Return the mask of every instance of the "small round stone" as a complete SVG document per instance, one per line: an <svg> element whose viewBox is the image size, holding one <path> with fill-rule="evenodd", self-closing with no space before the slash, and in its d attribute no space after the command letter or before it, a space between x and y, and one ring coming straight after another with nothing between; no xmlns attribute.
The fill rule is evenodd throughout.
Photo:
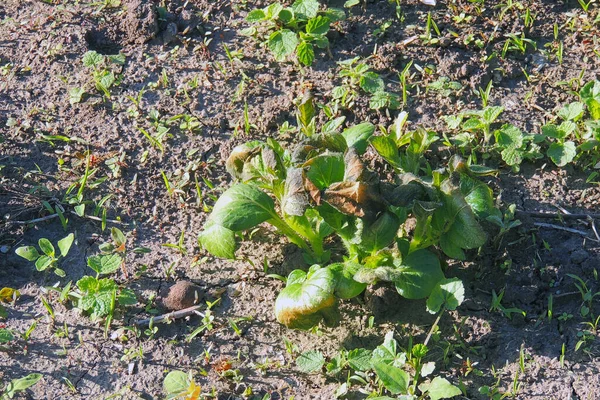
<svg viewBox="0 0 600 400"><path fill-rule="evenodd" d="M198 286L188 281L179 281L170 287L168 294L163 300L163 304L166 309L174 311L190 307L199 304L203 297L202 289Z"/></svg>

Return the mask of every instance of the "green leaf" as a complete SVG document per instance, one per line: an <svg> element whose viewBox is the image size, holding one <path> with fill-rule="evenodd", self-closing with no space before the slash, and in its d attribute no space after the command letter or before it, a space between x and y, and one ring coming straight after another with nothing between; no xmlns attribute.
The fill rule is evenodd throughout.
<svg viewBox="0 0 600 400"><path fill-rule="evenodd" d="M35 264L37 270L39 271L43 271L47 269L53 262L52 258L45 255L41 255L37 260Z"/></svg>
<svg viewBox="0 0 600 400"><path fill-rule="evenodd" d="M405 364L406 360L406 353L399 353L398 355L397 349L398 345L394 337L394 330L387 332L384 338L384 342L372 351L371 364L374 364L378 362L383 362L387 364L392 365L399 368Z"/></svg>
<svg viewBox="0 0 600 400"><path fill-rule="evenodd" d="M387 136L372 136L369 141L373 147L382 158L395 168L401 168L401 159L398 153L395 141L391 138Z"/></svg>
<svg viewBox="0 0 600 400"><path fill-rule="evenodd" d="M398 269L401 275L393 281L399 294L408 299L420 299L429 296L436 286L438 282L444 279L439 260L434 254L424 248L413 252L402 260L402 264Z"/></svg>
<svg viewBox="0 0 600 400"><path fill-rule="evenodd" d="M565 120L575 120L579 118L583 114L584 110L584 104L579 102L573 102L573 103L566 105L558 111L557 115L561 118Z"/></svg>
<svg viewBox="0 0 600 400"><path fill-rule="evenodd" d="M423 393L427 392L428 396L432 400L448 399L462 394L461 390L457 387L453 385L447 380L444 378L436 377L430 382L423 383L419 385L419 389Z"/></svg>
<svg viewBox="0 0 600 400"><path fill-rule="evenodd" d="M87 259L87 265L100 275L105 275L110 274L116 272L119 268L123 260L118 254L109 254L111 255L92 256Z"/></svg>
<svg viewBox="0 0 600 400"><path fill-rule="evenodd" d="M98 291L99 287L99 283L97 278L90 276L85 276L78 280L76 284L79 289L84 293L89 292L94 292Z"/></svg>
<svg viewBox="0 0 600 400"><path fill-rule="evenodd" d="M256 187L248 184L239 183L233 186L224 192L215 204L209 218L215 224L234 231L241 231L249 229L276 216L274 202L269 196Z"/></svg>
<svg viewBox="0 0 600 400"><path fill-rule="evenodd" d="M296 361L297 367L303 372L308 373L320 371L325 363L325 359L323 355L320 351L313 350L307 351L299 355Z"/></svg>
<svg viewBox="0 0 600 400"><path fill-rule="evenodd" d="M503 160L507 165L512 166L517 166L521 164L522 162L523 156L522 151L516 148L506 148L501 151L501 155Z"/></svg>
<svg viewBox="0 0 600 400"><path fill-rule="evenodd" d="M427 311L433 314L437 313L443 306L448 310L455 310L464 300L464 293L465 293L463 284L461 280L457 278L453 278L449 279L445 279L438 282L427 301Z"/></svg>
<svg viewBox="0 0 600 400"><path fill-rule="evenodd" d="M571 162L575 158L576 154L576 147L574 142L570 141L567 141L562 144L557 142L552 143L548 149L547 154L551 159L557 166L562 167Z"/></svg>
<svg viewBox="0 0 600 400"><path fill-rule="evenodd" d="M496 143L500 146L505 149L510 148L520 148L523 144L523 134L521 130L515 126L510 124L505 124L500 129L495 132Z"/></svg>
<svg viewBox="0 0 600 400"><path fill-rule="evenodd" d="M307 161L304 166L308 166L308 169L306 173L307 178L320 190L328 188L331 184L343 181L344 177L345 167L344 158L342 154L336 153L329 153L316 156Z"/></svg>
<svg viewBox="0 0 600 400"><path fill-rule="evenodd" d="M359 155L361 155L365 152L368 145L368 139L373 135L375 128L373 124L366 122L354 126L343 131L342 134L346 141L348 147L354 147Z"/></svg>
<svg viewBox="0 0 600 400"><path fill-rule="evenodd" d="M181 371L174 370L169 372L165 378L163 382L163 388L166 393L172 395L179 395L187 393L188 389L190 386L190 382L188 374Z"/></svg>
<svg viewBox="0 0 600 400"><path fill-rule="evenodd" d="M121 290L117 297L117 299L120 305L124 306L133 305L137 304L137 298L134 291L130 289L124 289L122 290Z"/></svg>
<svg viewBox="0 0 600 400"><path fill-rule="evenodd" d="M308 20L317 16L317 14L319 7L319 2L316 0L297 0L292 4L292 8L297 17L301 19Z"/></svg>
<svg viewBox="0 0 600 400"><path fill-rule="evenodd" d="M38 244L43 253L50 257L54 257L55 255L55 251L54 247L51 242L47 239L46 238L43 238L39 239Z"/></svg>
<svg viewBox="0 0 600 400"><path fill-rule="evenodd" d="M495 209L493 192L490 187L483 182L466 174L461 174L460 179L460 187L461 193L465 196L465 200L478 217L484 218L493 213Z"/></svg>
<svg viewBox="0 0 600 400"><path fill-rule="evenodd" d="M336 284L336 280L333 272L328 268L321 268L312 273L307 279L302 282L292 283L288 281L288 285L284 288L276 299L275 308L275 314L278 321L289 328L296 329L309 329L318 324L324 315L323 312L335 306L336 301L333 294Z"/></svg>
<svg viewBox="0 0 600 400"><path fill-rule="evenodd" d="M121 230L115 227L111 228L111 237L117 247L121 246L125 244L126 244L126 237Z"/></svg>
<svg viewBox="0 0 600 400"><path fill-rule="evenodd" d="M407 373L401 369L387 364L384 361L374 362L373 367L378 377L386 388L393 394L407 393L409 377Z"/></svg>
<svg viewBox="0 0 600 400"><path fill-rule="evenodd" d="M481 116L484 122L488 124L495 122L495 121L500 115L504 110L504 107L500 106L488 106L482 111Z"/></svg>
<svg viewBox="0 0 600 400"><path fill-rule="evenodd" d="M318 16L309 20L306 26L306 31L308 34L323 35L327 34L330 28L330 22L331 22L329 18L324 16Z"/></svg>
<svg viewBox="0 0 600 400"><path fill-rule="evenodd" d="M15 253L21 257L26 259L29 261L33 261L37 260L40 256L39 252L37 250L34 246L23 246L16 249Z"/></svg>
<svg viewBox="0 0 600 400"><path fill-rule="evenodd" d="M57 244L59 249L62 256L62 257L66 257L71 247L74 240L74 234L72 233L60 240L59 240Z"/></svg>
<svg viewBox="0 0 600 400"><path fill-rule="evenodd" d="M84 89L81 87L73 87L69 89L69 103L72 105L81 102L84 94L86 93Z"/></svg>
<svg viewBox="0 0 600 400"><path fill-rule="evenodd" d="M7 385L5 393L8 398L13 398L16 393L23 391L36 384L44 375L37 373L33 373L18 379L13 380Z"/></svg>
<svg viewBox="0 0 600 400"><path fill-rule="evenodd" d="M365 250L369 252L380 250L388 246L393 242L397 235L398 230L400 226L400 219L394 214L390 212L385 212L380 215L378 219L369 226L364 229L362 237L362 244Z"/></svg>
<svg viewBox="0 0 600 400"><path fill-rule="evenodd" d="M334 294L341 299L349 299L358 296L366 288L366 284L355 281L353 278L357 271L361 269L361 265L347 260L345 263L341 263L331 264L327 267L333 272L335 278L336 284L334 291Z"/></svg>
<svg viewBox="0 0 600 400"><path fill-rule="evenodd" d="M579 93L582 99L588 107L591 117L596 120L600 120L600 81L596 80L589 82L581 89Z"/></svg>
<svg viewBox="0 0 600 400"><path fill-rule="evenodd" d="M235 253L237 246L235 238L235 232L220 225L212 223L208 223L198 237L199 245L211 254L216 257L231 259L235 259Z"/></svg>
<svg viewBox="0 0 600 400"><path fill-rule="evenodd" d="M307 66L312 65L315 57L313 45L303 40L297 47L297 56L299 61L303 64Z"/></svg>
<svg viewBox="0 0 600 400"><path fill-rule="evenodd" d="M246 17L246 21L253 23L262 21L266 19L266 15L263 9L255 9L248 13Z"/></svg>
<svg viewBox="0 0 600 400"><path fill-rule="evenodd" d="M359 83L361 88L365 91L372 94L378 92L384 91L385 87L383 79L379 77L377 73L370 71L364 74L361 78Z"/></svg>
<svg viewBox="0 0 600 400"><path fill-rule="evenodd" d="M104 56L100 54L95 51L89 51L84 54L84 55L82 59L83 65L86 67L96 67L100 65L103 61L104 60Z"/></svg>
<svg viewBox="0 0 600 400"><path fill-rule="evenodd" d="M3 328L0 328L0 343L7 343L13 340L14 338L14 334L13 336L12 332L7 329Z"/></svg>
<svg viewBox="0 0 600 400"><path fill-rule="evenodd" d="M275 56L277 61L284 61L286 57L293 53L296 48L298 44L298 38L296 34L290 30L286 29L282 29L282 30L274 32L270 35L268 42L268 46Z"/></svg>
<svg viewBox="0 0 600 400"><path fill-rule="evenodd" d="M371 369L371 363L372 351L367 349L362 348L358 348L349 351L347 355L347 360L351 368L357 371L366 371Z"/></svg>

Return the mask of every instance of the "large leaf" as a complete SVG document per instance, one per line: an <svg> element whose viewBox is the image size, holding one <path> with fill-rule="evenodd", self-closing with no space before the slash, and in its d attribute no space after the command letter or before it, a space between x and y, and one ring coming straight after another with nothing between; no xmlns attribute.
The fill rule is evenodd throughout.
<svg viewBox="0 0 600 400"><path fill-rule="evenodd" d="M364 165L360 159L355 149L356 148L349 148L344 155L345 169L344 177L344 181L357 182L362 180L365 174L365 170Z"/></svg>
<svg viewBox="0 0 600 400"><path fill-rule="evenodd" d="M348 147L353 147L356 149L357 153L361 155L365 152L368 145L368 139L373 135L375 128L373 124L365 122L346 129L342 133L347 143Z"/></svg>
<svg viewBox="0 0 600 400"><path fill-rule="evenodd" d="M268 41L268 45L270 49L274 54L277 61L284 61L286 57L293 53L296 48L298 44L297 34L287 29L282 29L282 30L273 32L270 36Z"/></svg>
<svg viewBox="0 0 600 400"><path fill-rule="evenodd" d="M437 313L443 307L448 310L455 310L464 300L464 287L462 281L457 278L452 278L450 279L445 279L438 282L438 283L432 291L430 296L427 301L427 310L433 314Z"/></svg>
<svg viewBox="0 0 600 400"><path fill-rule="evenodd" d="M330 25L331 20L327 17L323 16L318 16L309 20L306 26L306 32L310 34L317 35L325 35L329 31Z"/></svg>
<svg viewBox="0 0 600 400"><path fill-rule="evenodd" d="M199 234L198 239L200 246L214 256L222 258L233 259L235 258L235 253L237 245L235 238L235 232L220 225L212 223L206 225L204 230Z"/></svg>
<svg viewBox="0 0 600 400"><path fill-rule="evenodd" d="M361 182L338 182L331 185L323 194L323 200L344 214L363 218L368 210L368 205L370 198L368 191L369 191L369 187L365 184Z"/></svg>
<svg viewBox="0 0 600 400"><path fill-rule="evenodd" d="M478 217L484 218L491 214L495 208L493 192L489 186L475 178L472 177L466 174L461 174L460 179L460 187L461 193L465 196L465 200Z"/></svg>
<svg viewBox="0 0 600 400"><path fill-rule="evenodd" d="M336 284L335 274L328 268L321 268L312 273L306 280L289 284L284 288L277 298L275 304L275 312L277 320L288 328L297 329L309 329L318 324L324 316L323 312L335 306L336 302L333 294Z"/></svg>
<svg viewBox="0 0 600 400"><path fill-rule="evenodd" d="M411 253L402 260L402 264L398 269L401 273L394 283L399 294L408 299L420 299L429 296L436 285L440 281L444 278L438 258L432 253L424 248Z"/></svg>
<svg viewBox="0 0 600 400"><path fill-rule="evenodd" d="M557 166L562 167L571 162L575 158L576 154L576 147L574 142L570 141L567 141L563 143L554 142L549 146L547 153L551 159Z"/></svg>
<svg viewBox="0 0 600 400"><path fill-rule="evenodd" d="M509 124L505 124L500 129L495 132L496 143L504 149L509 148L520 148L523 143L523 133L520 129L513 125Z"/></svg>
<svg viewBox="0 0 600 400"><path fill-rule="evenodd" d="M298 18L306 20L316 17L319 7L319 2L316 0L296 0L292 5L292 9L297 17Z"/></svg>
<svg viewBox="0 0 600 400"><path fill-rule="evenodd" d="M44 375L37 373L32 373L24 377L12 380L7 386L5 391L5 395L9 398L13 398L16 393L23 391L36 384Z"/></svg>
<svg viewBox="0 0 600 400"><path fill-rule="evenodd" d="M345 168L343 155L338 153L327 153L312 158L305 163L308 168L306 175L309 180L320 190L326 189L334 183L337 182L341 182L344 178L344 174Z"/></svg>
<svg viewBox="0 0 600 400"><path fill-rule="evenodd" d="M370 252L380 250L386 247L392 243L396 237L400 224L400 220L397 215L390 212L384 212L378 219L369 226L364 229L362 239L363 237L362 245L364 246L365 250Z"/></svg>
<svg viewBox="0 0 600 400"><path fill-rule="evenodd" d="M392 166L395 168L401 168L401 161L400 157L398 153L398 149L394 140L388 136L374 136L369 139L371 144L380 156Z"/></svg>
<svg viewBox="0 0 600 400"><path fill-rule="evenodd" d="M275 206L273 200L266 194L256 187L248 184L240 183L233 186L223 193L216 203L210 216L210 220L216 224L233 231L240 231L249 229L275 216Z"/></svg>
<svg viewBox="0 0 600 400"><path fill-rule="evenodd" d="M422 393L427 393L430 399L431 400L449 399L456 396L460 396L462 393L459 387L453 385L446 379L438 376L434 378L431 382L422 383L419 387Z"/></svg>
<svg viewBox="0 0 600 400"><path fill-rule="evenodd" d="M406 372L399 368L393 366L381 361L373 363L373 367L378 377L386 388L393 394L406 393L408 388L409 376Z"/></svg>

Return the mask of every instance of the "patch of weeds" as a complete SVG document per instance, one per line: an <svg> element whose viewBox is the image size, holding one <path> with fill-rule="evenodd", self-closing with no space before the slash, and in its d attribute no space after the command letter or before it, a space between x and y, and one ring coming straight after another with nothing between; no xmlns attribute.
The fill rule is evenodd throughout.
<svg viewBox="0 0 600 400"><path fill-rule="evenodd" d="M72 233L57 242L60 254L56 254L55 248L49 240L45 238L39 239L38 244L41 254L35 246L23 246L16 249L15 253L21 257L29 261L35 262L35 266L38 271L44 271L51 268L57 276L66 277L65 271L58 267L58 261L62 258L66 257L74 240L74 235Z"/></svg>
<svg viewBox="0 0 600 400"><path fill-rule="evenodd" d="M354 58L337 62L340 67L338 75L342 80L342 84L333 88L332 93L333 101L345 108L350 109L353 107L360 90L366 93L370 96L369 107L376 110L381 108L396 109L400 106L400 99L398 95L386 91L384 81L377 73L373 72L368 64L360 60L360 56Z"/></svg>
<svg viewBox="0 0 600 400"><path fill-rule="evenodd" d="M324 366L327 375L334 377L349 376L336 390L336 397L347 396L354 385L359 385L361 392L377 398L391 398L385 395L403 396L412 399L422 398L439 399L451 398L462 394L461 390L443 377L433 375L436 367L435 361L427 361L429 352L428 344L433 332L438 329L439 317L447 310L454 310L464 301L464 289L459 279L441 281L436 287L435 292L428 301L428 310L432 313L440 313L432 326L424 343L413 344L411 338L406 349L400 348L392 330L386 333L383 343L373 350L358 348L350 350L342 350L328 361L319 350L311 350L300 354L295 361L299 370L306 373L322 372Z"/></svg>
<svg viewBox="0 0 600 400"><path fill-rule="evenodd" d="M82 59L83 65L92 70L92 77L95 89L106 99L111 100L111 95L110 90L113 86L117 86L121 83L122 77L116 70L115 66L121 69L125 62L125 56L121 54L105 56L92 50L85 53ZM71 104L75 104L81 102L86 93L85 88L79 87L73 87L69 89L69 100Z"/></svg>
<svg viewBox="0 0 600 400"><path fill-rule="evenodd" d="M298 61L307 66L311 65L315 58L315 47L325 49L329 47L329 41L326 35L330 28L330 24L345 18L345 13L338 9L330 9L320 10L320 3L316 0L297 0L289 7L285 7L279 3L274 3L262 9L256 9L248 13L246 20L256 25L243 31L245 35L256 37L267 45L277 61L284 61L288 56L295 54Z"/></svg>

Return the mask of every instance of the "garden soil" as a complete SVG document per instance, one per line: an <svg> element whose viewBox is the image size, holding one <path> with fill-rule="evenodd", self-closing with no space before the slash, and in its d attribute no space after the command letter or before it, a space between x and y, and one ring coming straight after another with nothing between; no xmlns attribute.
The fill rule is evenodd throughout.
<svg viewBox="0 0 600 400"><path fill-rule="evenodd" d="M248 11L268 4L264 1L215 0L171 1L162 5L140 0L104 2L4 0L0 5L0 287L17 287L21 294L0 324L22 334L35 324L30 337L0 349L0 381L4 383L36 371L44 377L21 398L49 399L164 398L162 382L168 370L194 370L204 393L214 391L219 399L258 398L332 399L344 377L300 373L284 342L297 346L296 353L317 348L330 358L341 348L376 347L391 328L404 347L411 335L422 341L436 316L426 313L424 301L407 301L386 285L368 288L364 296L342 303L342 322L314 333L287 330L274 320L273 303L283 284L267 274L286 275L303 264L299 251L264 227L253 233L235 262L206 257L195 241L207 216L204 206L231 182L223 163L232 147L247 140L279 136L278 125L295 122L293 101L309 86L320 104L331 100L331 88L339 82L337 61L361 56L386 80L388 91L399 93L398 73L413 59L412 88L407 106L411 129L420 126L439 132L447 131L441 116L482 107L475 91L493 81L490 104L505 106L501 119L535 133L554 111L571 99L570 85L600 77L597 38L560 28L559 35L565 50L562 64L546 58L538 51L485 61L494 52L501 53L505 34L517 32L522 25L516 14L495 27L499 1L487 0L481 15L476 15L474 1L441 1L433 8L414 0L400 0L405 21L397 22L394 3L374 0L347 10L348 17L332 27L330 52L318 51L313 68L300 68L292 62L277 63L263 45L239 33L249 25L243 20ZM597 292L600 249L593 220L535 219L530 212L599 213L599 184L585 182L590 173L574 167L556 168L552 163L525 163L517 173L490 159L481 161L500 168L500 174L486 178L502 207L516 204L522 224L497 240L497 227L485 226L491 240L478 252L471 252L467 263L449 261L445 275L460 277L465 282L467 300L457 310L442 316L439 337L434 337L431 355L438 359L438 373L465 388L465 399L486 398L478 388L496 384L504 392L520 384L517 399L600 399L599 347L595 335L576 351L586 320L579 315L582 302L573 274L585 281L593 294ZM150 252L129 252L116 282L135 291L139 303L118 313L108 331L46 287L61 287L91 273L85 261L110 239L110 227L118 227L128 236L128 250L145 246ZM171 285L184 280L196 284L203 300L213 301L214 328L187 341L188 334L202 324L197 314L159 327L152 338L128 328L136 321L164 311L162 301ZM24 225L15 223L49 216L42 202L57 206L85 171L86 150L94 156L95 179L110 177L85 191L85 199L97 203L106 196L106 230L92 203L86 207L87 219L76 216L71 205L63 204L68 223L66 232L57 218ZM71 252L60 264L67 276L37 272L32 264L14 254L16 247L35 244L43 236L54 243L71 232L77 237ZM537 19L528 34L540 50L553 43L555 22L561 28L572 13L582 12L576 1L529 1ZM105 98L94 87L92 68L82 65L82 56L90 49L104 55L125 54L125 64L113 67L123 78ZM141 130L152 129L151 111L162 120L181 115L196 117L197 129L172 124L162 151L152 146ZM351 110L342 111L349 124L364 121L388 126L398 113L369 110L367 98L359 98ZM429 11L442 35L436 45L402 41L422 32ZM424 89L441 76L460 83L462 89L447 94ZM493 293L504 291L503 306L523 310L506 316L491 307ZM456 24L447 8L453 4L476 17L468 24ZM447 162L451 151L440 144L427 154L440 167ZM481 49L462 40L469 35L499 38ZM188 172L190 181L168 194L162 173L175 185ZM82 87L86 93L80 102L70 102L70 89ZM177 243L183 232L185 253L163 244ZM117 173L105 161L122 154ZM394 22L381 36L374 33L388 19ZM50 317L40 298L50 301L56 317ZM355 385L347 398L366 398ZM227 369L238 370L238 380L224 376ZM245 104L251 128L245 132ZM342 1L329 1L329 7L343 7ZM231 328L230 320L237 321L239 335Z"/></svg>

